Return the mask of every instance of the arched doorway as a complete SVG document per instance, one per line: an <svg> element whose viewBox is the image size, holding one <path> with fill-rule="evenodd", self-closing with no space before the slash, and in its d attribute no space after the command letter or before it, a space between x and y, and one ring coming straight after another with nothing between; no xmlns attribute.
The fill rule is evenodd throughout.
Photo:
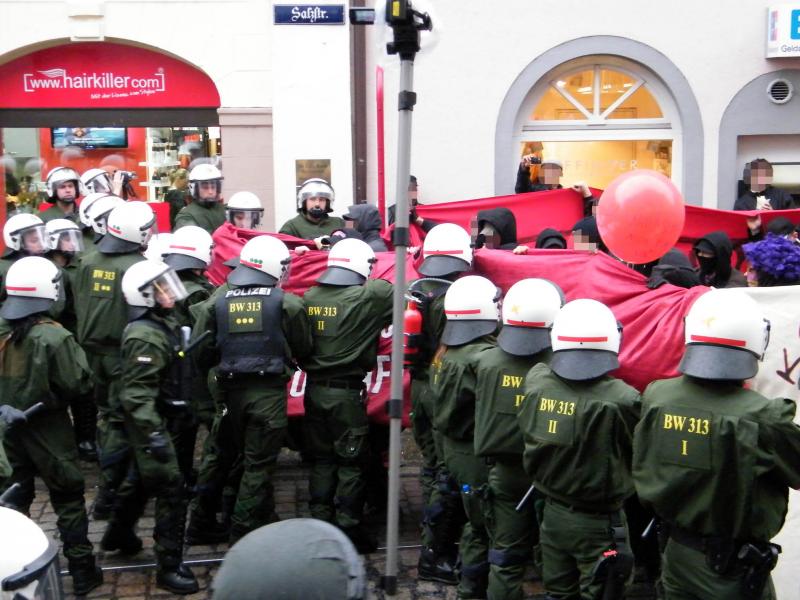
<svg viewBox="0 0 800 600"><path fill-rule="evenodd" d="M553 154L565 164L565 185L577 177L598 188L621 172L639 167L653 168L668 173L690 203L701 204L703 164L703 132L699 108L687 81L671 61L655 49L630 39L611 36L593 36L564 43L535 58L512 83L500 108L495 136L495 193L500 194L512 193L521 153L533 147Z"/></svg>

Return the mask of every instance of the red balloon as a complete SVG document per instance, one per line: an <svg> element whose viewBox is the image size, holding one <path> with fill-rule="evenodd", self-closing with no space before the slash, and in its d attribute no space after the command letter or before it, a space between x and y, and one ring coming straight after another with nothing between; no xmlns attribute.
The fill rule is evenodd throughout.
<svg viewBox="0 0 800 600"><path fill-rule="evenodd" d="M604 243L615 256L629 263L641 264L657 260L676 244L683 229L685 210L683 198L670 179L656 171L639 169L627 172L616 178L602 194L597 207L597 225Z"/></svg>

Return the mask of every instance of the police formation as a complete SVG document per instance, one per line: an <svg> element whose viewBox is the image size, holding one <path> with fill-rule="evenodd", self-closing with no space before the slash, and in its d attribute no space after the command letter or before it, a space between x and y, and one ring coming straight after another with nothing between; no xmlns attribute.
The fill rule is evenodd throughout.
<svg viewBox="0 0 800 600"><path fill-rule="evenodd" d="M100 487L92 518L108 520L101 549L132 557L144 546L134 530L149 497L156 501L153 535L159 586L179 595L198 592L197 580L183 561L184 544L236 542L214 585L218 597L268 597L268 587L320 581L304 577L303 567L331 568L329 597L363 597L363 569L354 553L374 552L377 543L363 521L370 442L363 380L376 362L378 333L392 321L392 284L369 277L376 259L372 247L360 239L330 239L344 224L331 215L334 192L323 180L308 181L298 193L298 215L280 231L311 240L327 253L327 268L302 298L283 290L293 254L275 236L259 235L246 242L223 285L213 289L203 274L211 261L212 233L226 221L240 228L256 229L263 211L257 197L242 191L221 205L222 174L212 165L198 165L190 174L191 201L177 212L175 234L153 241L155 217L148 204L118 198L105 174L54 169L46 183L54 206L39 217L15 214L3 227L7 254L0 262L3 299L0 315L0 479L3 504L26 514L34 498L35 475L48 487L75 594L86 594L103 582L90 542L79 457L100 460ZM686 319L686 349L678 378L653 382L643 394L609 375L617 366L623 330L609 308L593 299L568 299L556 284L540 278L515 283L503 298L491 280L471 274L473 249L468 233L453 224L433 226L425 239L419 279L407 289L423 325L407 341L407 358L412 381L413 435L423 455L424 515L418 577L457 586L458 598L518 599L529 567L541 576L549 599L622 599L635 571L645 571L665 599L757 599L774 597L769 575L781 550L770 542L784 523L788 487L800 487L800 437L791 400L770 400L742 386L756 372L768 341L769 326L754 300L737 292L708 291L695 302ZM309 509L314 520L278 522L272 486L277 457L288 435L286 385L298 366L306 372L304 453L311 463ZM193 465L198 428L208 430L199 466ZM52 558L52 548L32 535L31 550ZM7 577L20 591L33 577ZM10 527L28 527L1 514ZM49 574L49 562L41 561L39 574Z"/></svg>

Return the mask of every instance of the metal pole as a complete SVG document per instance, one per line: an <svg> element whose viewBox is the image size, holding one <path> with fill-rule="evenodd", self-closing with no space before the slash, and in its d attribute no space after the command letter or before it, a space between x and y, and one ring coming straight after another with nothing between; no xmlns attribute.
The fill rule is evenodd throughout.
<svg viewBox="0 0 800 600"><path fill-rule="evenodd" d="M390 431L386 555L386 570L382 584L387 596L395 596L397 591L400 476L401 448L401 429L403 405L403 321L405 306L406 276L406 258L408 242L408 185L409 181L412 122L412 112L414 103L413 84L413 60L402 58L398 102L399 118L395 205L395 275L393 305L393 324L391 370Z"/></svg>

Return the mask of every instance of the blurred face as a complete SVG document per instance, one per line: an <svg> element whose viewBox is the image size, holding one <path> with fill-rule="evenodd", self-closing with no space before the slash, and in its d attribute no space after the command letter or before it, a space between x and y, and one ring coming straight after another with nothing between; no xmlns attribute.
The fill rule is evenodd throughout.
<svg viewBox="0 0 800 600"><path fill-rule="evenodd" d="M562 171L560 167L556 165L545 164L542 168L541 175L542 182L546 185L558 185L562 174Z"/></svg>
<svg viewBox="0 0 800 600"><path fill-rule="evenodd" d="M176 298L171 289L163 287L157 283L154 284L155 294L155 300L162 308L169 309L173 308L175 306Z"/></svg>
<svg viewBox="0 0 800 600"><path fill-rule="evenodd" d="M217 191L217 181L202 181L197 183L199 188L198 195L201 200L212 200L216 198L218 194Z"/></svg>
<svg viewBox="0 0 800 600"><path fill-rule="evenodd" d="M573 231L573 248L576 250L585 250L594 252L598 250L598 245L595 243L590 241L590 235L584 234L579 230Z"/></svg>
<svg viewBox="0 0 800 600"><path fill-rule="evenodd" d="M234 225L239 228L249 229L253 229L253 218L251 212L241 211L232 211L232 220Z"/></svg>
<svg viewBox="0 0 800 600"><path fill-rule="evenodd" d="M756 270L751 267L749 267L746 274L747 285L750 287L758 287L758 278Z"/></svg>
<svg viewBox="0 0 800 600"><path fill-rule="evenodd" d="M70 201L74 201L76 197L77 193L75 185L73 181L66 181L58 184L56 191L56 195L59 200Z"/></svg>
<svg viewBox="0 0 800 600"><path fill-rule="evenodd" d="M752 191L763 191L767 186L772 184L773 178L773 172L772 168L764 166L759 166L759 167L752 169L750 175L750 187Z"/></svg>
<svg viewBox="0 0 800 600"><path fill-rule="evenodd" d="M417 206L418 202L418 190L416 186L409 188L408 193L408 198L410 206Z"/></svg>
<svg viewBox="0 0 800 600"><path fill-rule="evenodd" d="M188 178L184 177L179 177L175 179L174 183L174 187L179 190L184 189L188 186Z"/></svg>

